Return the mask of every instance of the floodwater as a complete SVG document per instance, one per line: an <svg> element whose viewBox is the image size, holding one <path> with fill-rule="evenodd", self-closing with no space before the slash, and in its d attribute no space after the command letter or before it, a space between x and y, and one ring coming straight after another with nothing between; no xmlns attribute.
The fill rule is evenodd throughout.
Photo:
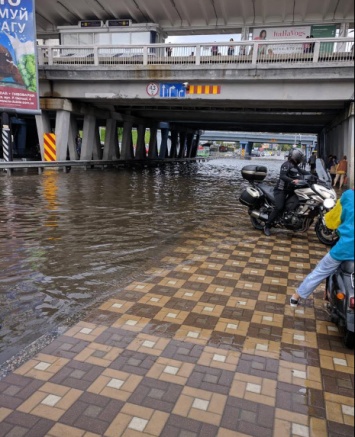
<svg viewBox="0 0 355 437"><path fill-rule="evenodd" d="M143 170L94 170L90 171L74 170L68 174L48 170L42 175L27 173L17 173L12 178L0 173L0 319L2 326L0 333L0 365L43 335L65 325L86 310L144 273L151 266L157 266L165 251L173 249L185 232L210 220L223 221L224 217L235 216L235 223L241 214L245 215L245 208L237 201L245 182L241 177L241 168L251 162L229 159L192 164L183 164ZM281 161L253 161L253 164L267 164L270 170L269 179L271 183L277 175Z"/></svg>

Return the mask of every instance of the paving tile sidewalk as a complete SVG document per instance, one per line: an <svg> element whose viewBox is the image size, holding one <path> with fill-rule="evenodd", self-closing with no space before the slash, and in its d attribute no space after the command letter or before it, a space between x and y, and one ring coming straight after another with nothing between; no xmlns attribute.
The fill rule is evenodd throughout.
<svg viewBox="0 0 355 437"><path fill-rule="evenodd" d="M162 260L162 268L150 270L141 282L135 282L121 290L86 319L70 329L23 366L0 382L0 437L64 437L92 437L96 436L119 437L159 436L170 437L241 437L249 436L278 437L339 437L352 436L354 432L354 354L342 346L341 335L336 326L329 322L323 307L321 286L314 300L295 310L288 306L289 297L302 279L324 254L326 248L318 243L314 233L298 236L281 232L269 239L250 229L247 218L243 226L248 232L239 231L231 223L215 224L188 234L171 255Z"/></svg>

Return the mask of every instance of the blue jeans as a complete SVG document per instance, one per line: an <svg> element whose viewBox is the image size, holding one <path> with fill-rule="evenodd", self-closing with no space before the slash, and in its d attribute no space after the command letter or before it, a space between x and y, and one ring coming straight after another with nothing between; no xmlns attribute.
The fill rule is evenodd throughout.
<svg viewBox="0 0 355 437"><path fill-rule="evenodd" d="M329 252L320 262L314 270L308 275L304 281L300 286L297 291L297 292L302 299L307 299L323 281L331 275L336 272L342 261L338 261L332 258Z"/></svg>

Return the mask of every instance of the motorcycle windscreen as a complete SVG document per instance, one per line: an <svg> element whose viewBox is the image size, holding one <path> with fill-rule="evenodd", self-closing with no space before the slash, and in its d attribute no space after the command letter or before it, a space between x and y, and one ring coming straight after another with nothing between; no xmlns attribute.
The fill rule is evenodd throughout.
<svg viewBox="0 0 355 437"><path fill-rule="evenodd" d="M330 186L332 185L332 181L331 176L328 170L327 170L323 159L318 158L316 161L316 170L318 177L319 180L324 182L325 183Z"/></svg>

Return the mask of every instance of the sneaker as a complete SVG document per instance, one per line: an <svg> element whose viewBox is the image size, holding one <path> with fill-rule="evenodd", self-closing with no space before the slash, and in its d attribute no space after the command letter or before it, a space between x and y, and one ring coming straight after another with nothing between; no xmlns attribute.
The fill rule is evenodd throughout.
<svg viewBox="0 0 355 437"><path fill-rule="evenodd" d="M290 302L290 306L294 308L297 308L299 304L299 300L292 297L291 296Z"/></svg>
<svg viewBox="0 0 355 437"><path fill-rule="evenodd" d="M264 234L268 237L272 236L271 235L271 229L267 226L265 226L264 229Z"/></svg>

